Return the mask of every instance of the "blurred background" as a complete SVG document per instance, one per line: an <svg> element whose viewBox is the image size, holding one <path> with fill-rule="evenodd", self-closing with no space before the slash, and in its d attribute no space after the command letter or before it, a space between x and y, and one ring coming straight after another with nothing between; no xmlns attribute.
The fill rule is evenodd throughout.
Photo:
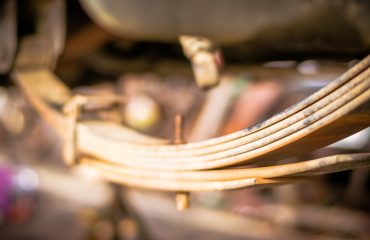
<svg viewBox="0 0 370 240"><path fill-rule="evenodd" d="M175 115L180 114L185 118L185 141L190 142L199 141L231 133L255 125L305 98L330 82L370 52L370 1L277 1L217 0L161 1L139 0L109 1L95 0L67 1L32 0L28 1L1 1L0 6L0 72L0 239L62 240L67 239L105 240L118 239L341 239L370 239L370 180L368 168L325 175L307 183L223 192L191 193L191 208L181 212L177 212L174 200L175 194L128 188L106 182L93 170L81 167L66 167L61 158L61 141L34 111L21 92L11 81L11 71L16 65L15 56L19 49L17 43L38 30L34 27L38 13L52 9L47 16L51 23L46 34L64 40L60 42L60 58L53 65L55 72L75 93L101 95L121 94L127 97L127 104L87 112L83 118L115 121L145 134L173 140ZM223 66L218 84L207 90L201 89L194 78L191 64L184 54L177 37L182 34L206 37L212 40L223 58ZM361 132L320 150L280 162L285 163L341 153L368 152L370 148L370 129ZM41 57L46 46L40 45L34 61Z"/></svg>

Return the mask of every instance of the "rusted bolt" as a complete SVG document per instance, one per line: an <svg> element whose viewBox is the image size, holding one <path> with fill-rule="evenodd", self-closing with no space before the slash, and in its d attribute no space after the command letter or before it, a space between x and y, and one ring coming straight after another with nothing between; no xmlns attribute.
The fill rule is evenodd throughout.
<svg viewBox="0 0 370 240"><path fill-rule="evenodd" d="M183 116L179 114L178 113L175 117L175 129L174 140L174 144L180 144L184 143L184 125ZM189 197L190 193L188 192L179 192L181 193L177 193L175 197L176 205L177 209L180 211L184 210L188 208L189 208Z"/></svg>
<svg viewBox="0 0 370 240"><path fill-rule="evenodd" d="M190 193L188 192L180 192L182 193L177 193L175 197L177 210L180 211L182 211L189 208L190 206Z"/></svg>

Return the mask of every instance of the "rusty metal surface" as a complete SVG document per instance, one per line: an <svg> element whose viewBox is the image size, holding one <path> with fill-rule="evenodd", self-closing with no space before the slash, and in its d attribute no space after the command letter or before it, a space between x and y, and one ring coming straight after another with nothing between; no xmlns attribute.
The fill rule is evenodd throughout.
<svg viewBox="0 0 370 240"><path fill-rule="evenodd" d="M297 51L314 51L314 50L343 52L361 48L369 48L370 41L369 22L369 1L306 1L286 0L282 1L266 0L261 1L237 0L207 0L179 1L163 0L159 1L141 0L126 0L104 1L80 0L81 4L89 15L104 28L123 37L135 40L176 41L179 36L184 34L188 35L208 37L212 40L226 45L237 44L243 44L248 48L274 49L282 52Z"/></svg>
<svg viewBox="0 0 370 240"><path fill-rule="evenodd" d="M236 179L227 179L221 178L225 173L197 171L243 164L257 158L269 158L276 160L289 155L310 151L334 141L341 139L368 126L370 122L368 111L366 104L370 98L370 71L367 66L368 58L344 75L349 77L340 78L325 88L319 93L308 98L315 101L297 112L291 110L284 113L282 120L275 122L270 119L272 129L276 125L281 124L281 128L276 128L275 138L270 131L265 136L260 133L269 127L255 130L256 138L250 141L251 149L243 148L249 145L239 142L241 150L221 150L217 151L217 144L213 152L202 154L196 157L186 152L187 148L181 149L182 145L171 146L155 143L149 144L150 139L144 136L139 136L136 143L132 142L121 126L109 127L109 123L80 122L76 126L77 142L76 148L81 153L96 156L101 159L102 163L95 162L90 160L84 160L82 164L87 163L101 169L102 175L108 180L131 186L171 191L192 191L221 190L263 185L272 185L288 183L306 180L308 175L312 175L358 167L368 166L368 154L359 155L359 162L357 155L342 156L316 160L312 162L271 167L271 171L263 170L267 175L263 177L257 175L251 178L250 171L260 171L252 169L242 173L246 175ZM20 71L15 72L13 76L36 108L47 119L58 129L63 136L67 129L71 127L64 116L48 107L39 96L37 90L41 84L31 84L34 79L41 79L46 84L60 84L57 79L47 70ZM188 177L184 180L178 179L181 175L179 170L194 170L183 174ZM241 131L247 140L250 136L248 131ZM206 174L213 176L212 180L206 180ZM299 108L302 103L290 109ZM242 138L237 138L233 141L238 142ZM176 150L171 155L170 149ZM310 102L306 99L303 103ZM229 174L234 175L234 171Z"/></svg>
<svg viewBox="0 0 370 240"><path fill-rule="evenodd" d="M113 142L107 139L102 141L107 136L113 133L104 133L94 130L98 125L86 122L78 124L78 149L82 152L120 164L142 168L176 170L195 170L215 168L241 164L259 158L265 158L274 153L276 158L287 157L290 151L296 153L298 148L301 153L310 151L330 143L368 126L369 118L367 112L353 112L367 102L369 95L369 69L364 71L332 92L324 88L322 92L328 92L328 96L324 96L318 101L297 113L291 114L287 110L284 114L287 118L270 126L270 129L261 127L254 132L250 130L240 132L243 138L237 138L234 142L211 146L212 151L202 152L203 148L195 149L199 151L198 155L187 145L172 146L168 145L154 145L150 146L130 143L129 141ZM27 82L41 75L35 72L19 72L14 75L23 88L30 95L37 86L32 86ZM57 81L52 75L44 73L43 81ZM325 129L335 126L335 135ZM341 78L327 88L338 85L343 79ZM32 95L34 100L39 97ZM60 116L61 122L64 117ZM223 149L223 145L228 146ZM121 128L117 126L117 130ZM231 138L227 136L223 138Z"/></svg>
<svg viewBox="0 0 370 240"><path fill-rule="evenodd" d="M98 161L87 158L83 159L80 163L99 169L103 177L111 181L134 187L146 188L165 191L204 191L227 190L258 186L294 183L304 181L313 176L362 167L366 167L370 166L370 154L350 154L348 155L340 155L290 164L286 164L267 167L223 170L201 171L172 171L144 170L119 166L102 161Z"/></svg>

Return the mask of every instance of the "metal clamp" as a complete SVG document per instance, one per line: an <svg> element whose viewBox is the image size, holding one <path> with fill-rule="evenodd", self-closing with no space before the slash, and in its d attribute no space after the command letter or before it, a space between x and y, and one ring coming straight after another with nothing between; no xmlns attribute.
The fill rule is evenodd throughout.
<svg viewBox="0 0 370 240"><path fill-rule="evenodd" d="M70 166L76 164L78 161L78 137L77 132L78 122L82 111L85 106L90 103L97 103L97 105L103 104L108 105L116 103L122 103L127 101L124 97L115 95L103 96L92 96L76 95L63 106L63 111L67 118L67 123L68 127L64 137L63 158L66 164Z"/></svg>

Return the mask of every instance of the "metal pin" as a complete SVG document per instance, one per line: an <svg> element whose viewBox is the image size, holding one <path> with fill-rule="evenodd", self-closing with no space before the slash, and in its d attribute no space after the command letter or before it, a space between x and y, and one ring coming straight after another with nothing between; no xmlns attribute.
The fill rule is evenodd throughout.
<svg viewBox="0 0 370 240"><path fill-rule="evenodd" d="M188 192L180 192L182 193L177 193L175 197L177 210L180 211L182 211L189 208L190 204L189 197L190 199L190 193Z"/></svg>
<svg viewBox="0 0 370 240"><path fill-rule="evenodd" d="M103 106L112 104L117 103L123 103L127 100L124 97L115 95L111 96L90 96L76 95L69 101L63 106L63 111L66 115L68 124L68 128L66 132L65 131L63 150L63 158L66 165L70 166L76 164L78 159L77 138L77 126L80 115L83 108L89 103L93 105L99 106Z"/></svg>
<svg viewBox="0 0 370 240"><path fill-rule="evenodd" d="M179 114L178 113L175 117L175 129L174 140L174 144L180 144L184 143L183 128L184 130L183 116Z"/></svg>
<svg viewBox="0 0 370 240"><path fill-rule="evenodd" d="M179 114L178 113L175 117L175 129L174 144L180 144L184 143L184 125L183 116ZM179 211L185 210L185 209L189 208L190 204L190 199L189 201L190 193L188 192L180 192L175 195L176 206Z"/></svg>

